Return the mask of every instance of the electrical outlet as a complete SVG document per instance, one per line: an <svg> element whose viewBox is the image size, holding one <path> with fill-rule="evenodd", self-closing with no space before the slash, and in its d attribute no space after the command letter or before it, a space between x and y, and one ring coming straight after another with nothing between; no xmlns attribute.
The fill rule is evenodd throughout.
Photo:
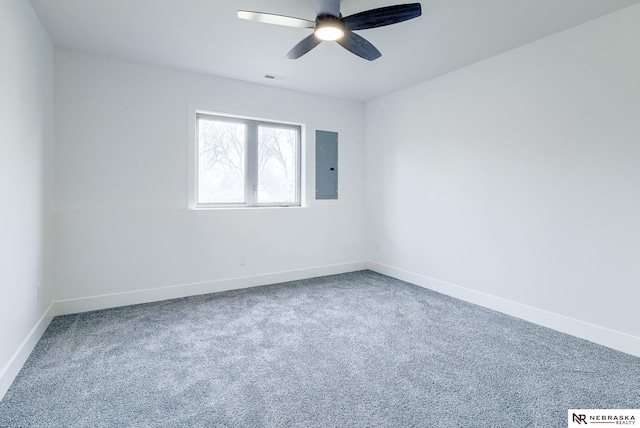
<svg viewBox="0 0 640 428"><path fill-rule="evenodd" d="M375 246L375 252L380 252L380 247L378 243L376 243Z"/></svg>
<svg viewBox="0 0 640 428"><path fill-rule="evenodd" d="M239 260L240 261L240 265L246 265L247 263L246 256L242 255Z"/></svg>
<svg viewBox="0 0 640 428"><path fill-rule="evenodd" d="M42 287L40 283L36 285L38 286L37 287L36 292L37 301L40 301L42 292Z"/></svg>

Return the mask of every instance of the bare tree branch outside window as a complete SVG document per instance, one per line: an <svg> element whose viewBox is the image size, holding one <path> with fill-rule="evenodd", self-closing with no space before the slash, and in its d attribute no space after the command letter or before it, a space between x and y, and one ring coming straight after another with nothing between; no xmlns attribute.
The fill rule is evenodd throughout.
<svg viewBox="0 0 640 428"><path fill-rule="evenodd" d="M260 126L258 134L258 152L259 167L258 180L258 202L265 202L289 201L294 200L296 189L295 164L297 156L296 150L297 146L297 134L294 130L285 128Z"/></svg>
<svg viewBox="0 0 640 428"><path fill-rule="evenodd" d="M242 123L207 120L200 119L199 124L199 197L200 202L220 203L244 202L245 151L246 141L246 126Z"/></svg>

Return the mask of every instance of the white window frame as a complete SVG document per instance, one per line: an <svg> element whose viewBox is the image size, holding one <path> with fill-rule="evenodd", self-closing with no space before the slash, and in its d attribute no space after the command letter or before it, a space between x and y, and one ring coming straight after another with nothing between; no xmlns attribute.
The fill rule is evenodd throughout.
<svg viewBox="0 0 640 428"><path fill-rule="evenodd" d="M303 141L305 133L305 124L235 115L195 110L194 125L195 125L191 145L194 154L193 165L194 172L193 177L193 192L190 192L191 207L197 209L236 208L283 207L299 207L303 205L303 165L302 161L304 148ZM232 122L244 123L247 130L247 137L245 153L245 203L202 203L198 202L199 188L199 140L198 121L200 117ZM295 201L272 203L258 203L257 198L258 174L258 126L280 127L296 130L297 136L296 158Z"/></svg>

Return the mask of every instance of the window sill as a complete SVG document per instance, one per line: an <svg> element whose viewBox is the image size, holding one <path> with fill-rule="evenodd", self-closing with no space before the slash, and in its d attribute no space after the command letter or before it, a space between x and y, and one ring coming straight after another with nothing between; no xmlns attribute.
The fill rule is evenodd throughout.
<svg viewBox="0 0 640 428"><path fill-rule="evenodd" d="M231 206L202 206L190 207L189 210L198 211L224 210L260 210L283 209L295 209L308 208L308 206L295 205L289 206L246 206L235 205Z"/></svg>

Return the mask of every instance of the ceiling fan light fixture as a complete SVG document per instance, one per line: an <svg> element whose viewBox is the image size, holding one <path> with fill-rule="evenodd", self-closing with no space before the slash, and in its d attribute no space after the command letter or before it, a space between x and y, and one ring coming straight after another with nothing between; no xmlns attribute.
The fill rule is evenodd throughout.
<svg viewBox="0 0 640 428"><path fill-rule="evenodd" d="M335 17L331 16L326 16L324 17L319 17L317 21L314 33L317 38L323 41L335 41L339 40L343 38L345 34L345 27L343 22L339 19Z"/></svg>

